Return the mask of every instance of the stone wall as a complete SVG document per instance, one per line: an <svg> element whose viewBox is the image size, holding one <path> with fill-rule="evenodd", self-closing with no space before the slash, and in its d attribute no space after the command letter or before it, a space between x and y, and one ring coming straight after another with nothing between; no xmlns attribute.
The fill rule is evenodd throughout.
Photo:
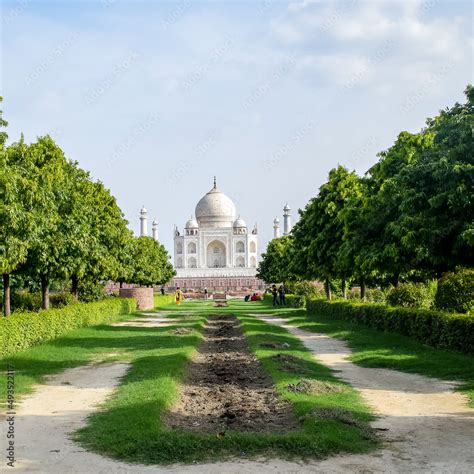
<svg viewBox="0 0 474 474"><path fill-rule="evenodd" d="M134 298L137 303L137 309L142 310L147 310L154 309L154 293L153 288L121 288L119 291L119 296L126 298Z"/></svg>

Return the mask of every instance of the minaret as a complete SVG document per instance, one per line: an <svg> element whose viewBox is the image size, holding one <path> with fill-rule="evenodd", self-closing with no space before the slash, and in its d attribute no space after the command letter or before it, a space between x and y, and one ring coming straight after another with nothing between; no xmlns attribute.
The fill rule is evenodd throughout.
<svg viewBox="0 0 474 474"><path fill-rule="evenodd" d="M288 205L288 203L287 202L283 210L284 212L284 226L283 235L289 235L289 234L291 230L291 209Z"/></svg>
<svg viewBox="0 0 474 474"><path fill-rule="evenodd" d="M147 211L145 207L143 206L140 212L140 236L146 236L148 235L147 228Z"/></svg>
<svg viewBox="0 0 474 474"><path fill-rule="evenodd" d="M273 222L274 234L274 238L279 238L280 236L280 220L276 216L274 220Z"/></svg>
<svg viewBox="0 0 474 474"><path fill-rule="evenodd" d="M152 236L154 240L158 241L158 222L155 220L153 220L152 225Z"/></svg>

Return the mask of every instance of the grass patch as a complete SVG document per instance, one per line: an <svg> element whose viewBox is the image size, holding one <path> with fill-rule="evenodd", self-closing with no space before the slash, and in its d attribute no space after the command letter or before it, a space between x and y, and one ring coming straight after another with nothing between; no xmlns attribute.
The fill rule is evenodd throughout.
<svg viewBox="0 0 474 474"><path fill-rule="evenodd" d="M410 373L414 373L460 383L457 389L467 395L469 399L469 406L474 407L474 357L463 353L430 347L408 337L399 334L374 330L346 321L333 319L301 310L293 311L282 309L274 311L269 308L268 312L286 318L290 324L311 332L322 333L346 341L353 352L350 360L356 364L363 367L392 369Z"/></svg>
<svg viewBox="0 0 474 474"><path fill-rule="evenodd" d="M123 380L115 395L104 404L104 409L90 417L88 425L77 433L77 439L87 448L125 461L149 464L191 463L235 457L246 458L258 455L280 456L287 458L319 458L342 452L358 453L368 451L376 445L366 423L372 418L357 392L334 377L330 370L315 362L312 356L296 338L283 329L260 321L245 313L267 310L263 304L251 304L238 301L230 301L229 307L216 309L212 301L189 301L174 310L174 314L194 314L193 318L204 318L212 314L233 313L239 318L251 348L272 377L280 396L291 403L297 418L301 420L301 429L285 434L226 432L225 436L192 432L169 428L161 422L161 414L177 399L179 388L179 383L191 352L161 354L161 339L166 333L157 335L155 349L148 354L131 360L133 366ZM314 394L295 393L288 389L289 384L299 382L300 376L281 369L281 363L273 358L283 349L261 347L261 343L268 340L290 346L283 350L305 368L305 378L343 385L348 389L342 392ZM337 409L349 414L345 417L321 416L321 410ZM179 341L189 337L183 334L171 334L167 328L167 336Z"/></svg>

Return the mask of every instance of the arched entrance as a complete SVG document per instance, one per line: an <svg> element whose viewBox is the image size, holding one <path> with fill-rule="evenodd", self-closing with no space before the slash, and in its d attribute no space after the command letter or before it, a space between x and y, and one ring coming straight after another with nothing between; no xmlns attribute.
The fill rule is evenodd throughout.
<svg viewBox="0 0 474 474"><path fill-rule="evenodd" d="M221 241L215 240L208 244L207 251L207 268L222 268L226 266L226 247Z"/></svg>

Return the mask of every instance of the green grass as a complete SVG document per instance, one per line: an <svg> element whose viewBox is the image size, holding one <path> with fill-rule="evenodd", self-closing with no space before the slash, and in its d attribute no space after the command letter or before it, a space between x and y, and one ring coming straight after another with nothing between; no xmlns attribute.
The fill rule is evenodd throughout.
<svg viewBox="0 0 474 474"><path fill-rule="evenodd" d="M279 394L291 403L297 418L304 417L314 410L336 408L347 410L351 423L330 417L317 418L308 416L302 422L301 429L285 434L260 434L228 432L222 437L210 434L194 433L168 428L160 422L160 414L174 403L178 395L179 384L189 353L179 356L175 354L164 359L160 355L161 349L157 348L152 356L134 359L132 368L123 380L114 397L105 403L104 410L93 415L86 427L78 432L77 438L86 448L129 462L164 464L179 462L187 463L221 459L231 456L250 457L257 455L279 455L285 457L318 458L341 452L365 452L376 445L367 423L371 418L368 408L363 404L357 392L334 377L329 369L317 363L299 341L285 330L258 320L246 314L250 309L264 312L267 308L261 303L250 305L239 301L231 302L228 308L215 308L211 301L190 301L175 309L176 314L192 312L198 317L206 317L210 314L227 313L238 315L253 350L273 378ZM269 358L282 350L260 349L260 343L269 340L290 343L290 348L285 352L299 359L305 370L304 377L344 385L346 389L341 393L316 395L292 394L287 388L288 383L297 383L302 377L280 370L279 363ZM159 339L156 346L162 347Z"/></svg>
<svg viewBox="0 0 474 474"><path fill-rule="evenodd" d="M455 381L459 383L458 390L468 395L470 407L474 407L474 357L458 352L433 348L408 337L394 333L384 332L371 329L346 321L333 319L301 310L292 311L283 309L270 309L269 312L287 318L288 322L300 328L313 332L323 333L336 338L346 340L353 353L349 360L363 367L380 368L385 368L424 375L450 381Z"/></svg>
<svg viewBox="0 0 474 474"><path fill-rule="evenodd" d="M356 391L335 377L330 370L315 361L299 340L282 328L262 322L247 313L268 313L270 309L263 303L247 303L233 300L228 308L215 308L212 301L188 301L179 307L171 304L161 306L160 310L170 311L169 317L183 317L182 322L170 327L158 328L99 326L74 330L61 337L19 353L3 361L15 365L16 399L29 392L48 375L92 362L127 361L132 365L112 397L103 404L103 409L90 417L87 425L76 434L77 441L90 450L129 462L165 464L180 462L188 463L237 457L252 457L258 455L279 456L287 458L319 458L343 452L357 453L368 451L377 445L367 425L372 416ZM293 406L296 418L301 420L301 429L284 434L227 433L224 437L170 429L160 423L160 415L176 400L186 365L199 344L204 323L208 316L217 313L235 314L240 320L251 347L273 379L278 393ZM300 376L281 370L280 363L270 358L283 350L262 348L260 344L267 341L286 342L291 346L284 352L297 358L305 373ZM290 392L287 387L289 383L297 383L301 378L318 380L334 386L344 386L340 393L326 393L311 395ZM177 327L189 327L194 331L180 336L169 331ZM312 411L327 410L319 417L308 416ZM2 372L0 382L2 389L7 386ZM333 416L342 411L344 416ZM121 320L132 319L128 315Z"/></svg>

